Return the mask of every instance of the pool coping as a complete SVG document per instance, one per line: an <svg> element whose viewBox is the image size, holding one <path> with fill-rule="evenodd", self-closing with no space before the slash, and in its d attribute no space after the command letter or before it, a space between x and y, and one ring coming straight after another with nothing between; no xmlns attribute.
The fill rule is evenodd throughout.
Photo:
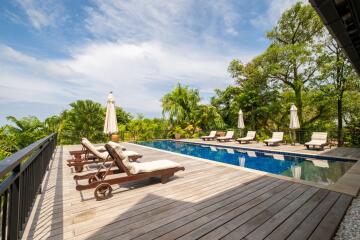
<svg viewBox="0 0 360 240"><path fill-rule="evenodd" d="M337 157L329 155L315 155L311 153L298 153L284 150L282 151L273 150L269 149L263 149L248 147L242 146L244 145L234 146L223 145L220 143L217 144L205 142L195 142L186 140L182 140L166 139L166 140L170 141L181 142L200 145L206 145L224 148L228 148L245 150L262 152L280 154L302 157L313 157L318 159L333 160L342 161L340 160L360 161L360 159L355 158L343 157Z"/></svg>
<svg viewBox="0 0 360 240"><path fill-rule="evenodd" d="M258 170L248 168L220 162L208 159L196 157L184 154L169 151L152 147L146 146L131 142L127 142L127 143L164 152L173 154L198 160L203 161L217 165L230 167L236 169L238 169L249 172L253 172L262 175L274 177L280 179L303 184L320 188L342 193L355 197L358 195L360 188L360 161L355 159L344 158L340 158L329 156L329 157L322 155L323 159L327 159L331 158L335 160L355 160L356 162L348 171L333 184L327 186L319 184L309 181L305 180L297 179L291 177L274 174ZM290 154L294 156L311 157L318 158L318 155L308 154L303 154L288 152L283 151L261 150L254 148L246 148L234 146L226 146L208 143L200 143L182 140L166 139L162 139L162 141L167 140L177 142L181 142L200 145L205 145L218 147L225 148L246 150L255 151L265 152L270 153L286 154Z"/></svg>

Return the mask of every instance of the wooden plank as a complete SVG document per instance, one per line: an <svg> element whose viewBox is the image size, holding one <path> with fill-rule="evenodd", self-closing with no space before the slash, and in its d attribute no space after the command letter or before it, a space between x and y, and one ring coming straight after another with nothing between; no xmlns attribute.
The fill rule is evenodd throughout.
<svg viewBox="0 0 360 240"><path fill-rule="evenodd" d="M322 200L330 192L327 190L321 189L310 199L301 207L285 221L270 234L264 239L270 239L275 240L286 239L288 235L290 235L293 230L301 223Z"/></svg>
<svg viewBox="0 0 360 240"><path fill-rule="evenodd" d="M201 237L226 223L236 217L244 213L250 209L256 207L263 202L266 202L266 200L270 199L274 196L279 196L283 194L281 193L287 192L293 190L293 183L286 182L272 189L244 204L240 206L235 209L232 209L224 214L220 216L214 215L216 216L206 216L211 219L211 221L198 227L198 228L186 234L178 239L196 239Z"/></svg>
<svg viewBox="0 0 360 240"><path fill-rule="evenodd" d="M254 230L259 226L265 222L270 218L280 211L289 204L295 200L305 192L311 187L303 185L298 188L282 199L261 212L260 214L253 213L255 216L248 221L243 224L244 220L236 222L234 223L240 226L238 227L223 238L224 239L240 239L244 237ZM226 225L222 225L227 229L230 229ZM258 210L259 205L256 209ZM203 237L206 238L206 235Z"/></svg>
<svg viewBox="0 0 360 240"><path fill-rule="evenodd" d="M312 187L298 198L291 203L269 219L246 237L244 238L246 239L259 240L263 239L268 235L277 227L290 216L307 201L317 192L319 191L319 189L314 187Z"/></svg>
<svg viewBox="0 0 360 240"><path fill-rule="evenodd" d="M137 237L146 234L147 240L149 232L153 230L161 227L177 220L178 218L182 222L186 223L188 218L193 218L195 215L195 219L196 218L203 213L207 213L213 211L227 203L222 200L217 204L213 204L203 209L190 208L191 212L182 211L177 213L173 215L169 215L169 216L158 221L150 221L150 223L143 225L136 229L136 232L127 232L126 231L124 235L124 229L114 229L114 231L105 233L105 235L100 235L100 237L104 237L108 238L109 236L114 237L116 236L119 237L121 236L121 239L129 239ZM249 196L249 192L257 191L252 188L248 191L244 191L242 195L238 195L241 197L245 196ZM276 185L275 183L267 185L263 188L270 189L275 187ZM235 197L237 196L237 194L234 198L228 198L234 202L240 202L242 201ZM187 215L192 214L189 216Z"/></svg>
<svg viewBox="0 0 360 240"><path fill-rule="evenodd" d="M101 212L101 215L96 217L98 221L94 228L101 228L103 225L103 221L106 221L107 218L111 218L114 214L114 218L121 214L123 219L143 213L144 213L160 206L170 204L175 201L171 198L179 199L180 200L189 196L187 193L188 192L190 195L194 193L200 194L203 190L210 189L218 187L216 191L224 187L228 186L222 182L227 179L219 179L215 181L213 185L208 185L209 180L213 180L210 176L209 179L203 179L203 182L199 182L199 185L195 185L193 189L188 186L177 187L174 191L168 193L169 198L165 198L156 195L146 196L146 199L142 199L145 195L141 195L139 199L135 200L128 199L124 200L124 204L119 204L119 202L114 202L114 205L104 204L101 206L107 206L108 211L97 208L96 211ZM89 230L89 225L86 221L75 225L71 228L67 229L65 227L65 231L74 231L78 232L82 229ZM230 177L237 172L233 172L232 174L228 173L225 176ZM240 175L239 178L234 178L240 181L240 178L248 176L246 175ZM139 202L133 205L134 200ZM127 210L131 207L131 211ZM212 192L208 190L207 193ZM188 187L188 191L185 191L187 189Z"/></svg>
<svg viewBox="0 0 360 240"><path fill-rule="evenodd" d="M259 191L257 194L264 192L264 189L269 189L276 186L275 181L271 181L271 179L267 179L267 181L250 185L250 183L246 188L238 189L234 189L234 191L223 194L220 194L214 198L209 198L204 202L191 207L195 210L192 214L188 215L184 218L180 218L167 224L148 232L143 235L138 237L137 239L159 239L159 237L166 238L168 233L174 230L181 231L180 227L181 227L189 223L193 226L195 226L194 221L211 212L218 211L222 208L226 208L231 209L231 207L241 203L245 202L244 197L248 197L252 193L255 197L255 192ZM273 185L270 184L273 183Z"/></svg>
<svg viewBox="0 0 360 240"><path fill-rule="evenodd" d="M317 226L328 211L336 201L340 195L339 193L334 192L330 192L326 197L308 216L292 233L288 238L290 240L297 240L306 239L310 236L313 231ZM326 238L321 238L324 239Z"/></svg>
<svg viewBox="0 0 360 240"><path fill-rule="evenodd" d="M188 204L189 202L198 200L200 196L200 198L206 198L207 196L211 196L217 193L222 189L231 192L231 188L233 188L233 185L222 182L216 188L215 184L207 187L202 187L202 190L196 189L189 189L189 199L185 198L186 196L186 192L183 192L184 199L174 196L172 197L179 200L174 201L170 195L169 198L174 205L174 209L169 209L167 210L172 211L166 214L170 215L174 215L170 213L175 213L189 208L194 204ZM117 217L115 221L112 222L111 226L102 227L100 231L96 232L99 234L113 229L117 229L123 225L127 225L131 223L131 228L138 224L141 226L150 221L148 218L142 219L141 218L137 219L135 218L140 214L137 211L135 215L132 211L128 211L121 215L121 217ZM251 179L245 178L234 178L240 184ZM150 215L151 216L155 216L154 212L149 212L149 215L146 211L146 216ZM77 226L75 230L78 235L79 232L79 228L78 230ZM159 219L163 219L167 216L165 214ZM85 224L83 229L89 230ZM154 211L159 210L159 208L154 208ZM125 228L120 230L124 231ZM212 188L215 191L211 191Z"/></svg>
<svg viewBox="0 0 360 240"><path fill-rule="evenodd" d="M342 194L338 199L336 203L335 203L327 214L323 219L309 238L309 240L326 239L331 239L334 235L337 229L337 228L346 212L347 208L348 208L353 198L354 197L352 197L348 195Z"/></svg>

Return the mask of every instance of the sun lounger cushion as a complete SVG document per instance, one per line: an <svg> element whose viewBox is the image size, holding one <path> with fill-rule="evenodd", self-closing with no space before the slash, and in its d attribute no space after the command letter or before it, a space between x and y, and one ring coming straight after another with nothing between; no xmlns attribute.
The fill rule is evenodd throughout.
<svg viewBox="0 0 360 240"><path fill-rule="evenodd" d="M306 145L310 145L321 146L326 144L327 142L327 133L325 132L315 132L312 134L311 141L304 144Z"/></svg>
<svg viewBox="0 0 360 240"><path fill-rule="evenodd" d="M148 162L138 163L140 162L134 162L130 161L127 155L119 147L115 148L114 148L116 152L122 161L124 165L129 171L132 174L136 174L144 172L151 172L161 170L178 167L181 167L181 165L175 162L168 160L160 160Z"/></svg>
<svg viewBox="0 0 360 240"><path fill-rule="evenodd" d="M322 140L312 140L309 142L305 143L305 145L311 145L320 146L326 144L326 141Z"/></svg>
<svg viewBox="0 0 360 240"><path fill-rule="evenodd" d="M274 138L266 140L265 141L265 142L274 143L278 142L282 142L282 139L272 139Z"/></svg>
<svg viewBox="0 0 360 240"><path fill-rule="evenodd" d="M82 142L82 144L86 147L97 157L101 159L106 159L108 157L108 153L106 152L99 152L93 144L91 144L91 143L88 139L84 138L83 138L81 142Z"/></svg>
<svg viewBox="0 0 360 240"><path fill-rule="evenodd" d="M273 135L271 139L264 140L264 142L272 143L276 143L284 141L283 140L283 132L273 132Z"/></svg>
<svg viewBox="0 0 360 240"><path fill-rule="evenodd" d="M108 144L114 148L119 146L120 147L121 147L124 152L126 150L126 146L125 148L124 146L120 144L115 142L109 141ZM94 148L97 148L95 149L101 152L105 152L106 150L105 146L99 146Z"/></svg>
<svg viewBox="0 0 360 240"><path fill-rule="evenodd" d="M217 139L223 140L224 139L232 139L234 134L234 131L227 131L226 135L223 137L218 137Z"/></svg>
<svg viewBox="0 0 360 240"><path fill-rule="evenodd" d="M239 138L236 140L240 141L238 140L243 141L250 141L255 139L256 131L248 131L246 136L242 138Z"/></svg>
<svg viewBox="0 0 360 240"><path fill-rule="evenodd" d="M114 148L118 147L122 147L121 148L124 152L126 149L127 148L122 145L118 143L111 141L109 141L108 144Z"/></svg>
<svg viewBox="0 0 360 240"><path fill-rule="evenodd" d="M155 161L138 163L140 162L131 162L131 168L129 169L130 173L135 174L146 172L151 172L155 171L168 169L172 168L181 167L181 165L173 161L169 160L157 160Z"/></svg>
<svg viewBox="0 0 360 240"><path fill-rule="evenodd" d="M134 151L126 150L127 151L123 151L124 155L126 155L128 157L142 157L142 155L141 154Z"/></svg>
<svg viewBox="0 0 360 240"><path fill-rule="evenodd" d="M106 150L105 146L97 146L99 147L95 147L97 151L102 152L106 151Z"/></svg>
<svg viewBox="0 0 360 240"><path fill-rule="evenodd" d="M96 147L88 140L85 138L83 138L82 141L83 144L97 157L104 160L108 157L108 152L102 152L98 151ZM132 151L123 151L124 148L123 146L117 143L111 142L111 145L109 141L109 145L110 145L115 149L119 149L123 152L124 156L129 157L142 157L142 155L136 152Z"/></svg>
<svg viewBox="0 0 360 240"><path fill-rule="evenodd" d="M254 139L255 138L249 137L242 137L244 138L239 138L236 140L240 141L238 140L243 141L250 141Z"/></svg>

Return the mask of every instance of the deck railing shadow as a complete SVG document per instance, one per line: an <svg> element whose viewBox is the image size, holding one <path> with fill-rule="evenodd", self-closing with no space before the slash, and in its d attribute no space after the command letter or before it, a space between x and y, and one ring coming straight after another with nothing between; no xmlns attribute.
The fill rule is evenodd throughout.
<svg viewBox="0 0 360 240"><path fill-rule="evenodd" d="M63 192L62 194L63 184L62 180L63 178L63 146L59 146L58 145L55 156L59 158L56 160L54 159L49 167L50 170L46 178L43 183L44 188L39 200L34 216L32 220L28 236L25 237L28 239L35 239L33 238L42 239L47 238L47 236L55 236L59 239L63 239L63 222L61 221L53 224L55 218L63 218ZM50 182L50 177L54 177L57 179L61 179L61 181L54 181L53 185ZM53 202L47 200L47 196L49 196L50 194L53 198ZM57 172L56 177L52 175L54 170L58 171ZM56 213L53 209L56 204ZM45 218L40 216L44 216L44 212L46 211Z"/></svg>

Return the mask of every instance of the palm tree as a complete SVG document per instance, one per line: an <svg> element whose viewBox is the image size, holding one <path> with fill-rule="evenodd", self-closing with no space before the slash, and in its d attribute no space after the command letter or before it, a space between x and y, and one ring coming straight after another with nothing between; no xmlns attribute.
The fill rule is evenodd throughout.
<svg viewBox="0 0 360 240"><path fill-rule="evenodd" d="M25 147L38 140L46 136L46 133L43 122L40 121L37 117L31 116L18 119L13 116L8 116L6 119L12 122L12 125L7 125L6 127L7 135L12 137L16 144L15 143L17 150Z"/></svg>
<svg viewBox="0 0 360 240"><path fill-rule="evenodd" d="M161 101L162 101L163 113L164 115L168 114L170 122L173 126L180 127L190 131L190 134L193 134L201 128L213 128L222 127L224 124L222 119L216 108L210 105L206 105L200 104L200 98L199 93L197 89L191 89L187 86L182 87L179 83L172 91L164 96Z"/></svg>
<svg viewBox="0 0 360 240"><path fill-rule="evenodd" d="M171 92L165 95L162 99L163 115L168 114L170 122L173 124L179 125L186 128L186 125L193 124L197 121L194 119L196 110L198 109L198 104L200 101L199 91L195 89L191 89L187 86L183 87L179 83Z"/></svg>

